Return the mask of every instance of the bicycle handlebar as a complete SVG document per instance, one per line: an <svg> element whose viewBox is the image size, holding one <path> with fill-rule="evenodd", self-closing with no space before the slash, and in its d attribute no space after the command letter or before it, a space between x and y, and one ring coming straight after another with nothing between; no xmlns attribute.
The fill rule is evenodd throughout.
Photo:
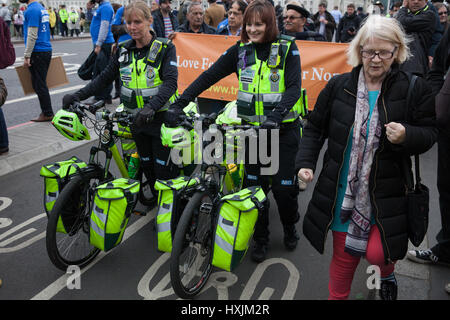
<svg viewBox="0 0 450 320"><path fill-rule="evenodd" d="M111 122L115 122L124 123L128 125L132 123L134 118L134 115L126 111L112 112L108 110L97 111L105 106L105 100L101 100L91 105L86 104L79 102L74 102L69 109L69 111L73 112L82 117L86 115L85 111L89 111L91 114L95 115L97 121L105 120Z"/></svg>
<svg viewBox="0 0 450 320"><path fill-rule="evenodd" d="M212 125L216 125L219 130L246 130L253 129L257 130L261 129L261 126L256 126L248 124L243 125L219 124L215 122L218 115L215 113L209 114L211 115L204 114L188 116L189 115L180 115L181 121L177 124L189 130L194 129L193 123L197 121L201 121L203 126L208 127Z"/></svg>

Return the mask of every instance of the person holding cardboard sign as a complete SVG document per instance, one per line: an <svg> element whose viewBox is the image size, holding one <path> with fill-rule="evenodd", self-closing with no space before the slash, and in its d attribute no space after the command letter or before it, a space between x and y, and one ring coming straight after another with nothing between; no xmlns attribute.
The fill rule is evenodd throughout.
<svg viewBox="0 0 450 320"><path fill-rule="evenodd" d="M51 60L52 54L52 46L50 42L50 34L49 15L46 9L36 0L20 0L21 3L27 3L28 7L24 15L24 39L26 48L24 55L24 66L29 68L31 76L33 89L37 94L42 112L36 119L30 120L36 122L42 122L51 121L54 115L52 108L49 90L46 81L47 75Z"/></svg>

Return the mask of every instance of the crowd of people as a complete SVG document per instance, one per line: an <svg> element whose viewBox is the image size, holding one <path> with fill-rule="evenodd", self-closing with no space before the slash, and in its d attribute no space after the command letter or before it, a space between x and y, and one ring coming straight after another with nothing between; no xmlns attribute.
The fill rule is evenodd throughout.
<svg viewBox="0 0 450 320"><path fill-rule="evenodd" d="M92 81L77 92L63 96L63 107L93 96L93 102L118 98L135 117L131 129L142 163L144 173L150 181L174 178L179 174L177 167L168 160L170 150L162 145L160 135L161 125L176 126L185 106L213 84L233 73L238 77L237 115L245 122L269 130L279 130L280 170L270 176L261 175L262 162L245 166L244 186L261 185L266 192L272 191L283 227L285 248L291 251L296 249L300 236L295 224L300 220L298 205L299 183L309 184L317 174L318 180L303 221L303 233L317 251L323 253L328 231L333 233L333 255L329 272L329 299L348 299L355 271L362 256L381 269L380 297L384 300L396 300L398 285L394 274L395 262L407 256L413 261L425 263L450 263L450 174L448 157L450 153L450 113L447 109L450 104L448 7L445 3L410 0L394 3L387 13L380 1L375 2L376 13L367 14L350 2L343 15L336 7L329 13L326 2L321 2L313 15L299 1L291 1L283 8L268 0L232 0L221 3L209 0L207 9L198 1L185 0L177 12L171 9L171 0L154 1L152 6L136 0L124 7L102 0L89 1L85 9L67 11L63 4L57 12L45 8L36 0L20 0L27 8L24 14L23 30L25 42L24 65L29 67L42 112L34 121L52 121L53 111L45 81L52 50L50 39L55 34L68 35L68 31L90 31L93 51L96 55ZM437 245L431 249L407 251L408 243L404 171L411 171L411 155L424 153L438 141L438 185L442 224ZM301 57L295 40L349 42L347 54L351 72L333 77L321 92L300 138L301 114ZM172 42L177 32L239 36L240 41L228 49L179 96L177 88L178 77L176 49ZM269 248L269 207L265 206L256 224L251 258L257 262L265 261ZM315 173L320 151L326 142L327 148L321 173ZM418 77L410 96L409 86L413 75ZM112 96L113 82L116 90Z"/></svg>

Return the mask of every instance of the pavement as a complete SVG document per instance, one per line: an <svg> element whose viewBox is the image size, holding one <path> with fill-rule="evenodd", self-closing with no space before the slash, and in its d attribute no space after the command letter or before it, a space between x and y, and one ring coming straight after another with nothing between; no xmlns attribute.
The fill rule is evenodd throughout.
<svg viewBox="0 0 450 320"><path fill-rule="evenodd" d="M0 156L0 177L7 174L27 167L31 165L50 158L62 153L73 149L85 144L89 143L99 138L92 128L88 128L92 140L72 141L66 138L59 133L50 122L28 122L8 128L9 148L9 153ZM114 110L119 103L119 99L115 99L112 105L108 105L106 109Z"/></svg>

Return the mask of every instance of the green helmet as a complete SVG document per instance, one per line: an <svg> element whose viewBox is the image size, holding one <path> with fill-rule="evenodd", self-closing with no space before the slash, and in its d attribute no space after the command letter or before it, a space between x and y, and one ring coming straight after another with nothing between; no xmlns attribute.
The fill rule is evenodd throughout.
<svg viewBox="0 0 450 320"><path fill-rule="evenodd" d="M173 128L167 127L164 123L161 127L161 137L162 145L171 148L184 148L189 146L193 143L194 139L194 130L187 131L186 129L181 126ZM194 102L190 102L183 110L188 116L191 112L192 113L198 114L198 110L197 106Z"/></svg>
<svg viewBox="0 0 450 320"><path fill-rule="evenodd" d="M69 139L75 141L90 140L90 136L88 131L86 127L81 123L78 117L75 113L64 110L59 110L53 118L52 123L57 130L64 136Z"/></svg>
<svg viewBox="0 0 450 320"><path fill-rule="evenodd" d="M237 116L237 105L236 100L235 100L226 104L225 106L219 114L216 120L217 125L218 124L239 125L241 124L241 120L242 119Z"/></svg>

